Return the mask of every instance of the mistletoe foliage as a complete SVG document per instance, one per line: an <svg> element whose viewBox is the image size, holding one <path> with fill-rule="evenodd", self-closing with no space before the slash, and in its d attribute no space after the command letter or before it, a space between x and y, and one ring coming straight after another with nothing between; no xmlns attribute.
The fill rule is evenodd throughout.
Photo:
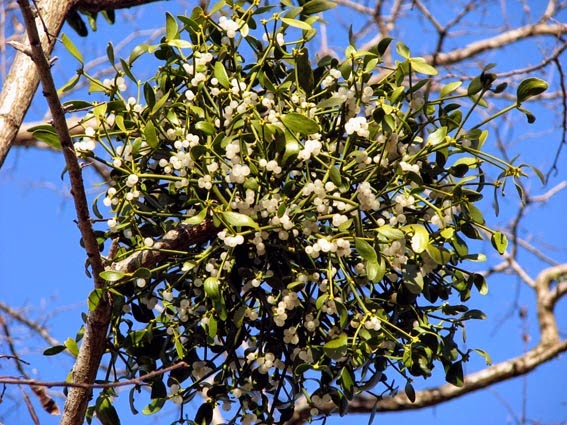
<svg viewBox="0 0 567 425"><path fill-rule="evenodd" d="M471 272L467 262L483 260L484 255L470 252L467 241L488 236L500 254L506 249L506 237L490 229L475 204L488 186L502 187L505 177L519 178L523 171L483 151L488 132L469 123L473 108L485 105L484 94L505 89L504 85L493 87L494 75L486 70L464 90L459 81L433 88L431 78L437 71L399 42L395 69L382 67L382 57L392 40L386 39L367 52L348 46L342 62L328 55L315 60L307 48L318 14L333 5L328 1L310 0L301 7L258 7L234 1L218 5L208 12L196 7L190 16L166 17L166 35L157 46L141 45L117 65L111 44L107 56L118 72L113 80L99 81L90 76L91 90L105 93L109 100L99 103L71 102L68 109L89 107L84 120L85 134L76 141L77 154L94 158L112 168L110 187L95 202L94 211L109 227L99 232L101 245L112 239L110 266L104 274L114 306L106 381L134 378L184 361L189 365L148 379L144 385L151 389L151 401L143 413L156 413L168 399L183 406L207 389L205 401L195 415L182 407L177 423L209 423L214 407L221 404L238 423L281 423L292 415L297 398L305 396L314 417L336 411L346 414L348 401L358 392L374 390L377 397L397 391L396 379L403 379L408 397L413 398L412 378L429 376L437 363L444 368L448 382L463 384L463 365L472 351L459 348L455 338L467 320L484 318L482 313L463 305L475 291L486 293L487 285L482 275ZM161 63L154 78L142 83L135 78L135 66L151 55ZM522 97L506 111L545 89L545 83L532 78L522 86ZM99 416L114 417L110 390L103 391L94 407ZM164 243L164 234L184 230L185 246ZM488 183L483 167L499 168L499 180ZM90 307L95 308L100 289L89 297ZM137 95L127 98L125 94L133 82Z"/></svg>

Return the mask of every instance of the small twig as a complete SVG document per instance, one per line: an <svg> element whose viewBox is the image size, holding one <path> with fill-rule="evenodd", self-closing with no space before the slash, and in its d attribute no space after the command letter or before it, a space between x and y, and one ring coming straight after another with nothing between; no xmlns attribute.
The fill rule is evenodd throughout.
<svg viewBox="0 0 567 425"><path fill-rule="evenodd" d="M189 367L188 363L181 361L170 366L144 374L137 378L121 381L109 383L84 383L60 381L40 381L32 379L24 379L7 376L0 376L0 383L3 384L37 386L50 388L57 387L62 387L88 389L96 389L115 388L133 385L140 385L147 384L147 380L174 370L185 367Z"/></svg>

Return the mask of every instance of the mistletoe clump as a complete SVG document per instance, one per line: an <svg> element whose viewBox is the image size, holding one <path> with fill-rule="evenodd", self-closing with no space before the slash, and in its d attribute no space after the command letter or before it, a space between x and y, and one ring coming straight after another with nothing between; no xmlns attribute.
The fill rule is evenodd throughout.
<svg viewBox="0 0 567 425"><path fill-rule="evenodd" d="M360 392L375 389L377 395L397 391L396 377L403 380L408 397L413 398L412 378L429 376L436 364L442 364L449 382L462 386L463 366L472 351L461 349L454 340L467 320L483 318L483 313L463 305L475 288L481 293L488 291L484 277L469 270L465 262L482 260L483 255L469 252L467 240L489 237L500 254L506 249L505 236L490 229L476 205L487 185L501 186L503 181L485 182L484 165L500 168L500 178L521 176L522 170L482 151L488 133L479 126L467 126L474 108L484 103L483 96L504 86L493 87L494 76L486 70L462 91L459 81L434 90L430 77L437 72L399 42L396 49L400 57L394 68L382 67L382 57L392 40L385 40L366 52L349 45L342 62L326 55L314 64L307 48L318 13L332 6L328 1L312 0L297 8L256 7L234 2L207 12L197 7L190 16L166 17L166 37L156 46L138 46L128 60L121 60L114 80L99 81L91 77L91 90L104 92L109 100L92 105L84 120L85 134L76 140L77 155L101 161L112 169L110 186L95 203L94 212L109 225L99 232L101 242L113 240L108 269L104 274L115 308L109 336L111 371L121 371L115 379L134 378L184 361L188 366L146 380L152 400L143 413L155 413L168 399L183 406L204 391L206 399L193 419L198 423L209 422L214 406L221 405L242 423L281 423L292 415L297 398L305 396L313 416L338 411L345 414L348 400ZM149 54L161 62L155 77L140 83L134 76L134 63ZM110 389L100 395L95 409L109 409ZM524 98L537 92L537 80L524 84ZM171 235L183 234L183 246L171 242ZM137 89L137 96L125 95L132 81ZM99 289L89 298L93 309L100 294ZM179 422L188 420L182 407ZM115 65L111 44L107 55Z"/></svg>

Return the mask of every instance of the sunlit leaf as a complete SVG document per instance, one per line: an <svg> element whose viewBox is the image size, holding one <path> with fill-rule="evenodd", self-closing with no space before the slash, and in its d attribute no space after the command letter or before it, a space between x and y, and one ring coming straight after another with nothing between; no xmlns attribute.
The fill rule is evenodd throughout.
<svg viewBox="0 0 567 425"><path fill-rule="evenodd" d="M536 96L542 93L548 89L548 83L538 78L534 77L531 77L526 79L521 82L517 89L517 101L519 104L527 100L532 97Z"/></svg>
<svg viewBox="0 0 567 425"><path fill-rule="evenodd" d="M508 245L508 241L506 236L502 233L498 231L497 231L492 234L491 238L491 242L493 246L498 252L500 255L504 254Z"/></svg>
<svg viewBox="0 0 567 425"><path fill-rule="evenodd" d="M411 58L410 61L411 66L413 71L416 72L427 75L437 75L438 71L432 66L425 62L426 61L422 58L417 57L415 58Z"/></svg>
<svg viewBox="0 0 567 425"><path fill-rule="evenodd" d="M104 292L102 288L97 288L92 291L91 292L88 297L88 305L89 311L94 311L98 306L103 297Z"/></svg>
<svg viewBox="0 0 567 425"><path fill-rule="evenodd" d="M312 29L312 26L307 23L306 22L294 19L285 18L281 18L282 22L283 22L287 25L298 28L302 30L304 30L308 31Z"/></svg>
<svg viewBox="0 0 567 425"><path fill-rule="evenodd" d="M308 135L316 133L320 130L319 125L313 120L301 114L295 112L291 112L282 116L281 119L284 124L289 130L294 132L298 132L302 134Z"/></svg>
<svg viewBox="0 0 567 425"><path fill-rule="evenodd" d="M148 121L145 126L144 129L144 133L145 139L148 145L153 148L157 148L159 145L156 128L155 127L152 121Z"/></svg>
<svg viewBox="0 0 567 425"><path fill-rule="evenodd" d="M77 357L79 352L79 348L77 342L72 338L67 338L64 343L65 346L70 353L75 357Z"/></svg>
<svg viewBox="0 0 567 425"><path fill-rule="evenodd" d="M229 78L226 70L222 62L221 61L217 61L214 66L214 75L217 79L220 85L224 87L225 88L229 88L230 86Z"/></svg>
<svg viewBox="0 0 567 425"><path fill-rule="evenodd" d="M128 276L127 274L116 270L107 270L100 273L100 277L107 281L108 282L113 283L111 282L116 282Z"/></svg>
<svg viewBox="0 0 567 425"><path fill-rule="evenodd" d="M84 64L84 60L82 55L79 50L74 44L71 40L66 34L62 34L61 36L61 40L66 49L70 52L72 56L76 58L81 64L82 65Z"/></svg>
<svg viewBox="0 0 567 425"><path fill-rule="evenodd" d="M249 216L241 213L230 211L222 212L220 214L225 221L232 226L237 227L247 227L258 228L258 224Z"/></svg>
<svg viewBox="0 0 567 425"><path fill-rule="evenodd" d="M151 400L149 404L141 411L145 415L152 415L156 413L161 410L167 399L165 398L158 398L160 399L155 399Z"/></svg>

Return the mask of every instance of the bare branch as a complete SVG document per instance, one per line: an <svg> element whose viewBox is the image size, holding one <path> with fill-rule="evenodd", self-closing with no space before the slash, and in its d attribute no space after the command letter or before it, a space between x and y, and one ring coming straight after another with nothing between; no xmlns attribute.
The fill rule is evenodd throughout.
<svg viewBox="0 0 567 425"><path fill-rule="evenodd" d="M36 386L52 388L53 387L58 387L77 388L85 390L111 388L115 388L134 385L142 385L147 384L147 381L151 379L177 369L189 367L188 363L183 361L164 368L153 371L136 378L104 384L102 383L84 383L61 381L41 381L30 379L24 379L7 376L0 376L0 384L10 384Z"/></svg>
<svg viewBox="0 0 567 425"><path fill-rule="evenodd" d="M16 320L20 322L27 327L37 333L46 341L51 345L59 345L59 341L58 341L50 335L44 327L26 317L22 314L4 303L0 301L0 310L9 316Z"/></svg>
<svg viewBox="0 0 567 425"><path fill-rule="evenodd" d="M559 37L567 33L567 24L540 24L527 25L514 29L505 32L496 36L471 43L463 48L459 48L445 53L440 53L435 57L437 65L447 65L454 64L473 57L487 51L497 49L533 36L550 36ZM424 58L428 62L432 62L433 56L429 55Z"/></svg>

